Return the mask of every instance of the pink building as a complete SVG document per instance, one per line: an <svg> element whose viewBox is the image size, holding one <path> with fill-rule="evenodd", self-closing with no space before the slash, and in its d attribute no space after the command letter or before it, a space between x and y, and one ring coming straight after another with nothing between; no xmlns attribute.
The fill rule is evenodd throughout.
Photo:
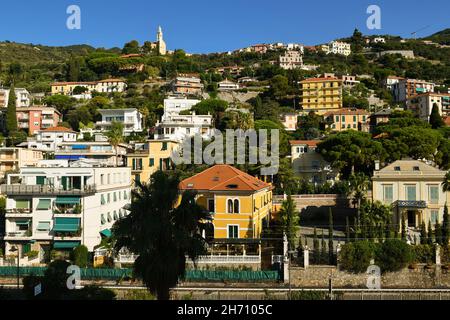
<svg viewBox="0 0 450 320"><path fill-rule="evenodd" d="M17 108L16 111L18 126L19 129L28 131L28 135L34 135L37 131L52 127L56 127L62 119L61 115L59 111L52 107L40 106L30 106L32 107L21 108Z"/></svg>

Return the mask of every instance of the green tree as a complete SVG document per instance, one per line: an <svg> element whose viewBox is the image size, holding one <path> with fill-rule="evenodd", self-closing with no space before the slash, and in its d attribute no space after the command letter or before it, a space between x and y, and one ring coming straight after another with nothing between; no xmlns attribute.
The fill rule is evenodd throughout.
<svg viewBox="0 0 450 320"><path fill-rule="evenodd" d="M10 136L16 133L18 129L16 110L16 97L15 90L14 86L11 86L9 93L8 103L7 107L6 116L6 133Z"/></svg>
<svg viewBox="0 0 450 320"><path fill-rule="evenodd" d="M75 265L79 266L81 268L86 268L88 264L89 253L87 247L83 245L80 245L75 248L74 249L72 253L72 259Z"/></svg>
<svg viewBox="0 0 450 320"><path fill-rule="evenodd" d="M364 44L363 35L356 27L351 38L351 48L353 53L358 53L362 51Z"/></svg>
<svg viewBox="0 0 450 320"><path fill-rule="evenodd" d="M376 250L376 256L375 261L381 268L382 272L389 271L391 272L400 270L405 267L411 262L413 257L412 253L411 246L400 240L395 240L389 239L384 242L380 246L379 250Z"/></svg>
<svg viewBox="0 0 450 320"><path fill-rule="evenodd" d="M136 54L140 53L139 41L133 40L125 44L122 50L122 53L125 54Z"/></svg>
<svg viewBox="0 0 450 320"><path fill-rule="evenodd" d="M328 239L328 261L330 265L334 264L334 251L333 242L334 238L333 231L333 215L332 210L333 209L329 208L329 220Z"/></svg>
<svg viewBox="0 0 450 320"><path fill-rule="evenodd" d="M289 88L289 85L288 80L285 76L279 75L275 75L270 81L270 85L269 94L273 97L277 99L281 99L282 98L286 95Z"/></svg>
<svg viewBox="0 0 450 320"><path fill-rule="evenodd" d="M450 190L450 172L449 170L446 174L442 183L442 189L444 193L449 192Z"/></svg>
<svg viewBox="0 0 450 320"><path fill-rule="evenodd" d="M44 102L47 106L56 108L63 116L63 117L67 115L67 114L75 104L76 100L68 96L62 95L57 95L59 94L55 95L49 96L45 98Z"/></svg>
<svg viewBox="0 0 450 320"><path fill-rule="evenodd" d="M442 239L443 245L447 246L450 239L450 225L448 208L447 203L444 208L443 220L442 233Z"/></svg>
<svg viewBox="0 0 450 320"><path fill-rule="evenodd" d="M429 220L428 223L428 244L432 245L434 241L433 228L432 230L431 220Z"/></svg>
<svg viewBox="0 0 450 320"><path fill-rule="evenodd" d="M321 246L320 259L321 264L326 264L328 261L327 247L326 242L324 236L324 232L322 228L321 242Z"/></svg>
<svg viewBox="0 0 450 320"><path fill-rule="evenodd" d="M425 223L426 222L422 221L420 227L420 243L423 244L427 244L428 242L428 236Z"/></svg>
<svg viewBox="0 0 450 320"><path fill-rule="evenodd" d="M435 225L435 242L441 245L443 244L442 229L442 228L439 222L438 221Z"/></svg>
<svg viewBox="0 0 450 320"><path fill-rule="evenodd" d="M288 194L287 199L283 202L278 216L280 224L284 233L286 234L288 240L289 246L289 250L295 250L296 235L299 225L299 213L296 209L296 206L290 194Z"/></svg>
<svg viewBox="0 0 450 320"><path fill-rule="evenodd" d="M139 256L133 266L135 274L140 277L151 292L157 295L160 300L168 300L170 288L175 287L179 280L184 278L186 265L186 256L194 261L201 255L206 253L206 243L201 234L201 230L205 228L202 222L210 218L206 210L196 203L196 194L190 191L184 192L178 206L176 206L180 196L179 183L179 178L162 171L158 171L151 176L149 185L138 183L138 188L133 193L133 202L131 203L130 214L113 224L113 237L115 241L115 252L125 247Z"/></svg>
<svg viewBox="0 0 450 320"><path fill-rule="evenodd" d="M353 196L353 200L359 210L361 207L361 203L365 200L367 191L369 187L370 182L367 176L363 173L355 173L357 174L352 174L349 178L349 182L350 190Z"/></svg>
<svg viewBox="0 0 450 320"><path fill-rule="evenodd" d="M407 233L407 229L405 215L406 214L402 213L401 222L401 237L402 241L406 241Z"/></svg>
<svg viewBox="0 0 450 320"><path fill-rule="evenodd" d="M434 102L432 109L429 119L429 122L432 128L435 129L445 126L444 120L442 118L439 112L439 108L437 104L435 103Z"/></svg>
<svg viewBox="0 0 450 320"><path fill-rule="evenodd" d="M319 241L317 237L317 230L314 226L313 237L313 260L316 264L320 263L320 246Z"/></svg>
<svg viewBox="0 0 450 320"><path fill-rule="evenodd" d="M347 243L342 246L340 254L340 260L342 268L355 273L359 273L366 272L371 260L374 256L373 244L366 241L357 241L355 242Z"/></svg>
<svg viewBox="0 0 450 320"><path fill-rule="evenodd" d="M124 141L123 130L123 124L119 122L112 122L110 130L105 133L105 136L108 138L108 142L112 145L115 151L116 163L117 167L119 164L118 146Z"/></svg>
<svg viewBox="0 0 450 320"><path fill-rule="evenodd" d="M346 216L346 242L349 243L351 238L350 226L349 222L349 218L350 217Z"/></svg>

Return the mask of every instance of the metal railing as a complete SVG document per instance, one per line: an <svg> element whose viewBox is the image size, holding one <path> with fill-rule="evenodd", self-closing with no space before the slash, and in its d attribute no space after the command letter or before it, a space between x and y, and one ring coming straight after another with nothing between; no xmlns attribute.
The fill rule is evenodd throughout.
<svg viewBox="0 0 450 320"><path fill-rule="evenodd" d="M1 185L0 189L3 194L10 195L64 195L79 195L96 194L96 185L87 185L81 189L77 189L73 188L69 189L57 188L53 186L47 185Z"/></svg>
<svg viewBox="0 0 450 320"><path fill-rule="evenodd" d="M247 263L260 263L262 258L258 255L253 256L247 255L239 255L235 256L227 255L203 255L205 256L200 256L196 261L196 263ZM188 261L192 261L189 258Z"/></svg>

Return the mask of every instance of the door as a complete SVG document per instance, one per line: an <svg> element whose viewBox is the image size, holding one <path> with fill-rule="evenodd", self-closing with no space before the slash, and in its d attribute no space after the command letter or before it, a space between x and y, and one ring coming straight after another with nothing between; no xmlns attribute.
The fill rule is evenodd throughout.
<svg viewBox="0 0 450 320"><path fill-rule="evenodd" d="M408 210L407 215L408 223L408 227L415 227L416 225L416 211L412 210Z"/></svg>

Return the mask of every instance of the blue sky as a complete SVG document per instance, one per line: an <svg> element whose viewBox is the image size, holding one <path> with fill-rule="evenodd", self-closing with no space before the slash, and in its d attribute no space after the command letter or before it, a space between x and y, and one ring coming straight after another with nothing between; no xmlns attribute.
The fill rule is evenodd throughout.
<svg viewBox="0 0 450 320"><path fill-rule="evenodd" d="M450 0L434 0L426 2L417 0L322 0L315 1L297 0L158 0L20 0L14 1L2 1L2 17L0 21L0 41L8 40L18 42L51 45L87 44L97 47L122 47L125 42L135 39L142 43L147 40L154 41L157 27L161 24L169 50L180 48L193 53L221 52L243 47L256 43L293 42L309 45L327 42L333 39L351 35L355 26L365 34L394 34L409 38L411 32L429 26L417 36L425 36L450 27L448 16L450 9ZM366 10L371 3L381 7L382 30L368 30L366 26L367 15ZM81 8L81 30L70 30L66 28L67 7L74 4Z"/></svg>

